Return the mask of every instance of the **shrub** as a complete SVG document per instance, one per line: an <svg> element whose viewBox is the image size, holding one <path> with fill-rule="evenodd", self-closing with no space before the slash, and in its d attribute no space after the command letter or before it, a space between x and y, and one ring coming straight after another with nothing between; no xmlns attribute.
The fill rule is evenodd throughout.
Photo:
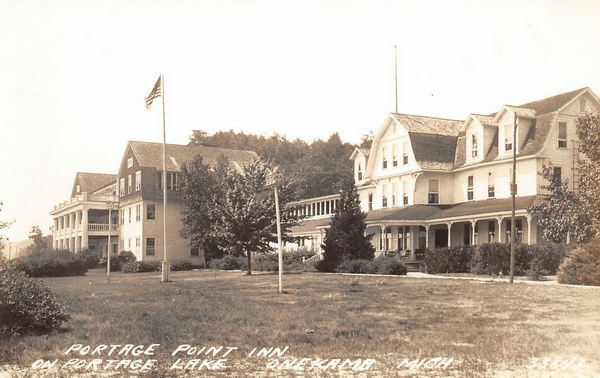
<svg viewBox="0 0 600 378"><path fill-rule="evenodd" d="M177 260L173 260L170 262L171 266L170 267L171 271L184 271L193 269L194 265L193 264L190 260L181 260L175 259Z"/></svg>
<svg viewBox="0 0 600 378"><path fill-rule="evenodd" d="M245 256L238 256L238 257L230 255L226 255L222 258L218 259L212 259L209 264L210 268L222 270L234 270L247 269L247 262Z"/></svg>
<svg viewBox="0 0 600 378"><path fill-rule="evenodd" d="M22 271L32 277L47 277L70 276L84 275L87 271L86 263L74 253L67 251L44 250L33 253L29 255L18 258L13 263L16 269Z"/></svg>
<svg viewBox="0 0 600 378"><path fill-rule="evenodd" d="M122 271L125 273L135 273L150 272L161 271L161 261L130 261L122 266Z"/></svg>
<svg viewBox="0 0 600 378"><path fill-rule="evenodd" d="M377 257L373 262L376 268L376 273L380 274L397 275L407 275L407 269L405 264L393 257L386 256Z"/></svg>
<svg viewBox="0 0 600 378"><path fill-rule="evenodd" d="M111 272L113 272L120 271L122 266L121 260L119 259L118 255L111 254L110 263L110 268ZM102 257L98 265L106 270L107 261L107 257Z"/></svg>
<svg viewBox="0 0 600 378"><path fill-rule="evenodd" d="M526 246L528 259L528 267L526 271L527 275L533 280L539 280L545 275L555 275L559 266L565 255L565 250L563 246L558 244L538 244L536 245Z"/></svg>
<svg viewBox="0 0 600 378"><path fill-rule="evenodd" d="M377 271L377 267L372 260L364 259L350 259L344 260L335 268L335 272L346 273L375 274Z"/></svg>
<svg viewBox="0 0 600 378"><path fill-rule="evenodd" d="M600 286L600 242L594 241L586 245L581 246L569 252L559 268L558 275L558 282L564 284L587 285Z"/></svg>
<svg viewBox="0 0 600 378"><path fill-rule="evenodd" d="M136 261L137 259L135 255L130 251L121 251L118 256L118 259L121 264L122 265L132 261Z"/></svg>
<svg viewBox="0 0 600 378"><path fill-rule="evenodd" d="M99 252L91 249L87 249L80 251L77 255L83 262L84 266L88 269L92 269L98 267L100 262L100 256Z"/></svg>
<svg viewBox="0 0 600 378"><path fill-rule="evenodd" d="M485 244L477 245L471 259L470 268L471 273L478 274L486 274L495 275L501 273L505 275L510 273L510 244L498 243ZM515 250L515 274L522 275L529 269L530 253L530 246L521 243Z"/></svg>
<svg viewBox="0 0 600 378"><path fill-rule="evenodd" d="M469 268L472 257L474 254L474 248L469 246L456 246L458 247L441 248L425 251L425 261L427 273L435 274L436 273L462 273L469 272L471 268Z"/></svg>
<svg viewBox="0 0 600 378"><path fill-rule="evenodd" d="M57 301L51 290L41 282L28 277L24 272L20 271L9 265L0 264L0 335L7 336L14 336L28 331L39 332L47 332L57 329L70 318L63 307Z"/></svg>

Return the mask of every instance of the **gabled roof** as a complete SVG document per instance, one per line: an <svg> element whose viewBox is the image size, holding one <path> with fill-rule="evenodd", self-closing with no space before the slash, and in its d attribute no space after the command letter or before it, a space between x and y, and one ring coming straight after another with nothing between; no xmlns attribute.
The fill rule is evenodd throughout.
<svg viewBox="0 0 600 378"><path fill-rule="evenodd" d="M168 171L180 171L182 166L185 162L193 160L195 156L200 154L203 158L204 163L212 166L216 165L219 157L223 155L229 159L234 166L238 169L245 164L257 159L258 155L252 151L238 150L197 145L190 145L166 144L167 156L166 167ZM141 167L149 167L158 169L162 169L162 144L158 143L135 141L130 141L129 143Z"/></svg>
<svg viewBox="0 0 600 378"><path fill-rule="evenodd" d="M354 160L358 154L361 154L367 158L368 158L370 150L368 148L364 148L356 147L353 151L349 159L352 160Z"/></svg>
<svg viewBox="0 0 600 378"><path fill-rule="evenodd" d="M115 183L117 179L117 175L113 174L92 173L84 172L77 172L74 184L72 196L76 194L76 188L77 182L80 186L80 192L84 192L91 193Z"/></svg>
<svg viewBox="0 0 600 378"><path fill-rule="evenodd" d="M588 87L584 87L573 91L563 93L553 96L539 100L520 105L517 107L523 108L527 108L535 110L536 115L542 115L560 110L564 106L570 102L583 92L589 89Z"/></svg>
<svg viewBox="0 0 600 378"><path fill-rule="evenodd" d="M440 118L414 115L405 114L391 113L390 116L395 120L400 123L406 128L408 132L454 136L458 135L464 122L463 120L457 120Z"/></svg>
<svg viewBox="0 0 600 378"><path fill-rule="evenodd" d="M433 169L450 170L453 168L457 141L457 137L453 136L426 134L413 132L409 132L410 140L415 158L421 169Z"/></svg>

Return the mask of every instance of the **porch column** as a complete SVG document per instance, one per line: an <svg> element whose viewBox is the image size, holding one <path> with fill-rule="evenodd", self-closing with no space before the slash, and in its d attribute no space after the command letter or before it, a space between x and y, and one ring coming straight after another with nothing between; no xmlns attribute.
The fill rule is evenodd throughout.
<svg viewBox="0 0 600 378"><path fill-rule="evenodd" d="M426 242L425 246L428 250L429 246L429 231L430 225L426 224L427 225L424 225L426 232Z"/></svg>
<svg viewBox="0 0 600 378"><path fill-rule="evenodd" d="M472 220L470 221L471 225L471 245L476 245L475 234L475 230L477 221L476 220Z"/></svg>
<svg viewBox="0 0 600 378"><path fill-rule="evenodd" d="M85 207L83 207L82 212L82 245L82 249L87 249L89 248L88 237L88 209Z"/></svg>
<svg viewBox="0 0 600 378"><path fill-rule="evenodd" d="M531 244L531 230L532 216L529 214L526 215L527 225L527 244Z"/></svg>
<svg viewBox="0 0 600 378"><path fill-rule="evenodd" d="M448 230L448 247L452 246L451 245L451 228L453 223L452 222L448 222L446 223Z"/></svg>
<svg viewBox="0 0 600 378"><path fill-rule="evenodd" d="M502 233L502 229L501 229L503 217L497 217L498 227L498 238L497 236L498 243L502 243L503 241Z"/></svg>

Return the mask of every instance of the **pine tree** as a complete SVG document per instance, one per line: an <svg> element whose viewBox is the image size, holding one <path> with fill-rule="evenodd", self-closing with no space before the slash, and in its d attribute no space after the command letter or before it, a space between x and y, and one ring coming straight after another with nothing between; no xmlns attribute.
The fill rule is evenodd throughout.
<svg viewBox="0 0 600 378"><path fill-rule="evenodd" d="M326 230L325 238L322 246L324 250L324 259L318 264L318 270L332 272L340 262L346 259L372 259L374 256L374 249L370 241L370 236L365 235L366 226L365 221L366 215L361 209L357 191L353 183L349 181L344 187L341 193L340 203L332 219L330 228Z"/></svg>

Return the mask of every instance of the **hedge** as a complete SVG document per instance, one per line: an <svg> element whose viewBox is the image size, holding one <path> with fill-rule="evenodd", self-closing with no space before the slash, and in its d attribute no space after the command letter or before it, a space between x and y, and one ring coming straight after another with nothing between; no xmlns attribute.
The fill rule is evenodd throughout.
<svg viewBox="0 0 600 378"><path fill-rule="evenodd" d="M29 255L18 258L11 262L17 270L21 271L32 277L46 277L73 276L84 275L87 271L87 260L80 257L72 252L64 250L40 250Z"/></svg>
<svg viewBox="0 0 600 378"><path fill-rule="evenodd" d="M468 272L476 274L490 274L495 275L501 273L505 275L510 273L510 245L501 243L491 243L472 246L463 246L428 250L425 255L426 271L431 274L444 273L463 273ZM524 244L518 244L515 251L515 275L528 275L533 279L538 279L544 275L552 275L556 273L559 265L564 256L564 249L561 245L547 244L530 245Z"/></svg>
<svg viewBox="0 0 600 378"><path fill-rule="evenodd" d="M370 274L404 275L407 273L407 268L402 262L393 257L385 256L381 256L373 260L361 259L351 259L342 261L335 269L336 272L347 273Z"/></svg>
<svg viewBox="0 0 600 378"><path fill-rule="evenodd" d="M563 284L586 285L600 286L600 240L594 240L586 245L580 246L569 252L559 268L558 277L558 282Z"/></svg>

